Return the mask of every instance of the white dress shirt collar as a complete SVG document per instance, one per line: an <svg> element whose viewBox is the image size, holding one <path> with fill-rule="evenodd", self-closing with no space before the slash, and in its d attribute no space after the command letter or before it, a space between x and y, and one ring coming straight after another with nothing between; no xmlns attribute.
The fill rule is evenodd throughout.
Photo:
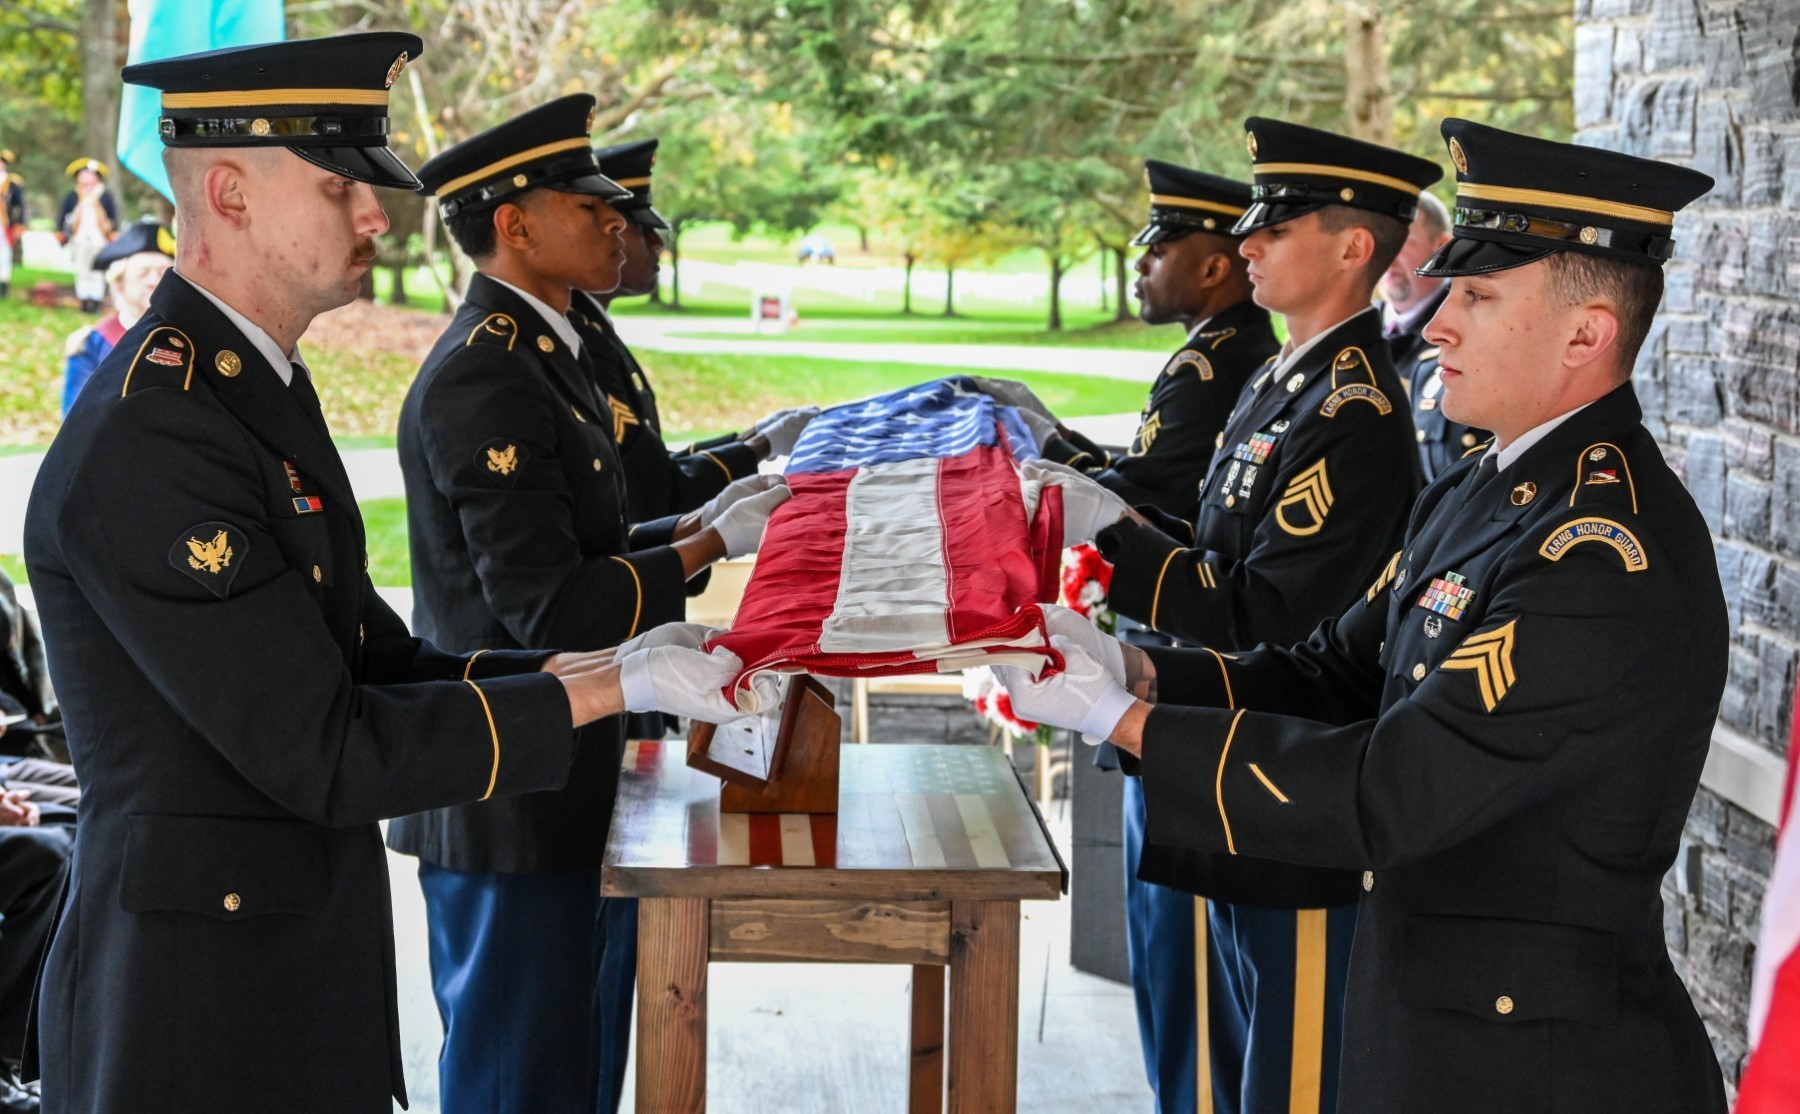
<svg viewBox="0 0 1800 1114"><path fill-rule="evenodd" d="M275 371L284 385L291 386L293 371L291 365L297 363L311 374L297 347L292 354L285 353L266 331L193 279L177 273L179 277L213 304L244 336Z"/></svg>
<svg viewBox="0 0 1800 1114"><path fill-rule="evenodd" d="M1279 376L1290 368L1294 366L1325 338L1364 313L1376 312L1376 307L1372 304L1366 308L1321 331L1304 343L1285 352L1280 357L1270 374L1271 378Z"/></svg>
<svg viewBox="0 0 1800 1114"><path fill-rule="evenodd" d="M549 305L533 295L512 284L488 274L490 280L512 291L539 313L550 328L577 357L580 353L581 343L579 335L574 326L564 314L559 314Z"/></svg>
<svg viewBox="0 0 1800 1114"><path fill-rule="evenodd" d="M1516 438L1503 449L1499 448L1497 440L1489 446L1484 458L1489 456L1497 457L1497 470L1504 471L1525 452L1562 424L1593 403L1590 402L1542 423Z"/></svg>

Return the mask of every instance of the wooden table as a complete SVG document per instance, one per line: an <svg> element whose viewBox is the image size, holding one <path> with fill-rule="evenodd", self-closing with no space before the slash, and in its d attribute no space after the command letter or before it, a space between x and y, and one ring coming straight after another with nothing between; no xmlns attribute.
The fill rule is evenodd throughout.
<svg viewBox="0 0 1800 1114"><path fill-rule="evenodd" d="M930 745L849 746L843 749L838 815L720 815L718 779L686 768L679 744L630 744L605 859L603 893L639 899L637 1110L646 1113L703 1111L706 1087L706 981L708 961L896 963L912 965L910 1112L949 1110L990 1114L1015 1110L1017 1084L1019 900L1059 898L1067 875L1042 823L1004 755L991 747ZM949 967L947 1071L944 967Z"/></svg>

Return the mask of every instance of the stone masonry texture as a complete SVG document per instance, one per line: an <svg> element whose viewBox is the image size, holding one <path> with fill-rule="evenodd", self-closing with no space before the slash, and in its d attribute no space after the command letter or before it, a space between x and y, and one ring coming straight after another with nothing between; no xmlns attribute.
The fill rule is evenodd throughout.
<svg viewBox="0 0 1800 1114"><path fill-rule="evenodd" d="M1717 178L1715 191L1676 219L1678 247L1661 315L1635 370L1647 422L1701 507L1713 532L1734 628L1729 681L1720 714L1721 727L1785 757L1800 631L1800 250L1800 0L1576 0L1575 115L1578 141L1693 166ZM1735 1086L1746 1054L1745 1021L1761 898L1773 861L1773 830L1740 807L1703 788L1690 813L1687 850L1664 885L1668 947L1705 1020L1728 1082Z"/></svg>

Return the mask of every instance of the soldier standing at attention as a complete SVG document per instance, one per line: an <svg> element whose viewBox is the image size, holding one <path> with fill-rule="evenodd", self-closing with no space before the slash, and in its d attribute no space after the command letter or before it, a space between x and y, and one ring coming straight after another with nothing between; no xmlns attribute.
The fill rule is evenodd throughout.
<svg viewBox="0 0 1800 1114"><path fill-rule="evenodd" d="M1452 420L1494 431L1495 441L1446 470L1416 503L1404 543L1357 600L1298 644L1271 643L1232 657L1205 649L1137 650L1091 635L1086 648L1065 641L1069 670L1043 683L1008 677L1019 714L1101 735L1139 758L1154 842L1224 855L1252 869L1270 860L1357 872L1361 901L1345 1008L1341 1114L1511 1114L1546 1111L1724 1114L1723 1082L1708 1036L1666 951L1660 883L1676 858L1727 677L1728 619L1712 541L1700 512L1645 428L1629 375L1660 300L1675 213L1712 187L1707 175L1606 150L1539 140L1452 118L1442 126L1458 179L1455 237L1420 269L1453 285L1424 336L1442 349L1443 408ZM1088 651L1116 657L1127 693Z"/></svg>
<svg viewBox="0 0 1800 1114"><path fill-rule="evenodd" d="M373 187L415 189L417 180L386 146L388 89L422 44L410 34L371 33L231 49L126 67L124 81L162 90L160 129L181 231L176 267L81 393L37 474L25 526L26 559L83 798L72 875L40 978L25 1072L41 1071L46 1114L387 1113L406 1096L400 1058L388 868L376 820L435 807L562 786L578 756L574 728L620 710L617 674L594 657L533 651L452 656L411 637L369 583L363 522L297 343L315 315L352 301L388 224Z"/></svg>
<svg viewBox="0 0 1800 1114"><path fill-rule="evenodd" d="M1413 432L1371 298L1375 284L1404 242L1421 191L1442 174L1435 164L1395 150L1280 121L1254 118L1245 123L1256 183L1253 202L1236 225L1258 304L1285 315L1290 337L1278 356L1246 385L1217 445L1193 527L1147 511L1101 531L1097 544L1115 567L1110 599L1116 611L1157 631L1232 653L1266 640L1296 639L1348 604L1394 551L1420 483ZM1273 1109L1329 1113L1335 1106L1344 982L1359 890L1354 873L1201 854L1162 845L1145 829L1138 878L1209 899L1203 910L1192 900L1184 922L1169 908L1172 937L1191 922L1202 941L1184 955L1205 955L1207 970L1193 973L1172 950L1165 954L1166 977L1152 984L1165 1003L1156 1048L1165 1055L1156 1091L1163 1114L1208 1107L1224 1114L1256 1114ZM1193 1049L1209 1047L1211 1072L1197 1069ZM1126 512L1117 504L1095 518L1104 527Z"/></svg>
<svg viewBox="0 0 1800 1114"><path fill-rule="evenodd" d="M406 486L413 573L415 629L442 647L468 653L548 645L600 651L684 615L686 581L715 560L753 550L771 511L788 497L778 478L749 477L702 509L628 538L627 489L608 409L595 387L590 348L570 319L572 291L617 282L625 222L611 206L627 192L599 171L588 135L595 99L578 93L540 106L443 151L419 170L453 237L478 268L456 317L426 359L402 406L397 445ZM417 856L427 913L434 994L445 1026L439 1097L444 1114L597 1110L599 1079L623 1075L626 1034L608 1031L597 989L603 955L612 950L601 915L600 871L625 741L623 716L584 727L566 787L396 818L388 832L392 849ZM652 534L670 544L642 544Z"/></svg>
<svg viewBox="0 0 1800 1114"><path fill-rule="evenodd" d="M1416 270L1451 238L1450 216L1440 201L1428 192L1423 194L1405 244L1378 284L1385 337L1402 384L1408 391L1423 472L1427 482L1479 444L1489 439L1485 431L1474 430L1448 420L1440 408L1442 385L1438 362L1439 348L1425 340L1422 332L1449 292L1447 279L1420 276Z"/></svg>
<svg viewBox="0 0 1800 1114"><path fill-rule="evenodd" d="M1279 348L1267 310L1254 301L1234 224L1252 202L1249 185L1156 160L1145 160L1150 205L1148 222L1131 243L1144 248L1135 266L1140 319L1151 325L1178 323L1188 328L1186 337L1155 380L1130 448L1106 448L1063 428L1031 397L1003 399L1021 405L1044 458L1082 470L1129 504L1154 507L1182 520L1194 516L1200 486L1223 426L1243 386ZM1025 388L1008 383L994 388L996 395Z"/></svg>

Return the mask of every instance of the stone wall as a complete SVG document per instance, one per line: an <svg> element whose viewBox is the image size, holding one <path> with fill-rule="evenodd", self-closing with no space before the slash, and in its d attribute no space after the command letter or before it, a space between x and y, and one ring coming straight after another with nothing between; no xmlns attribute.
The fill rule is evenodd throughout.
<svg viewBox="0 0 1800 1114"><path fill-rule="evenodd" d="M1730 675L1707 781L1691 813L1685 853L1665 885L1667 937L1671 951L1707 1023L1729 1083L1736 1083L1745 1053L1745 1016L1760 903L1773 856L1769 778L1778 774L1791 716L1800 614L1800 255L1800 74L1800 0L1576 0L1576 115L1580 141L1694 166L1717 179L1715 191L1677 219L1678 260L1669 266L1666 305L1636 372L1648 423L1692 491L1714 532L1733 628Z"/></svg>

